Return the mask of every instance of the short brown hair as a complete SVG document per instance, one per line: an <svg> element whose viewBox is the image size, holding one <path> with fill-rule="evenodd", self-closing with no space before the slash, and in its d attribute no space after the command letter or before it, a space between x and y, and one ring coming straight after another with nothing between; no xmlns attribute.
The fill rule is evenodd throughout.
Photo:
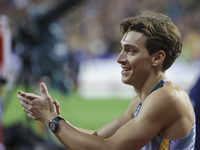
<svg viewBox="0 0 200 150"><path fill-rule="evenodd" d="M142 33L147 36L146 47L150 55L160 50L163 50L166 54L165 60L164 60L162 68L163 71L167 70L173 63L177 57L181 54L182 46L182 42L181 35L179 31L175 25L174 25L169 17L163 14L149 11L148 11L134 17L130 17L126 19L123 20L120 25L120 29L124 35L127 31L133 30Z"/></svg>

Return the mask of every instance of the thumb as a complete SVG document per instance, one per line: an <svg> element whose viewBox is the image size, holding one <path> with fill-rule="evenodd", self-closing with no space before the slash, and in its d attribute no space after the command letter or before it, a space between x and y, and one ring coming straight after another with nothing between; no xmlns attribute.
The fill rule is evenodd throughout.
<svg viewBox="0 0 200 150"><path fill-rule="evenodd" d="M45 83L42 82L40 85L40 90L43 98L44 97L48 97L49 95L47 88L45 84Z"/></svg>

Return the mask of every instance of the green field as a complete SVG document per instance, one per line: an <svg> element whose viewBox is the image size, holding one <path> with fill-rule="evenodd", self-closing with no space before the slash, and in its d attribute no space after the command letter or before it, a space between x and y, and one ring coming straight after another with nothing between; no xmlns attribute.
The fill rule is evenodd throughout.
<svg viewBox="0 0 200 150"><path fill-rule="evenodd" d="M54 90L50 90L49 92L52 98L58 100L60 104L61 114L61 116L68 120L68 121L74 125L79 127L89 129L93 129L91 130L97 129L119 116L122 115L128 106L130 102L130 100L114 99L91 99L87 100L78 95L76 92L71 93L67 95L64 95ZM17 93L18 89L21 89L25 91L23 87L17 87L19 88L11 92L7 93L3 92L3 97L8 96L10 96L9 100L6 101L10 103L9 104L5 103L5 107L3 115L3 124L5 128L7 128L18 123L21 123L26 126L30 121L33 129L38 128L38 123L27 118L26 114L23 111L19 101L17 98Z"/></svg>

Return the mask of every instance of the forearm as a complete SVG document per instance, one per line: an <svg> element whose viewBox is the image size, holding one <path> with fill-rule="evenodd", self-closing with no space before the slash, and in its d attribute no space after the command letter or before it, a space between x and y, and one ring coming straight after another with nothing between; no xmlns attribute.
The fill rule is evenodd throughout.
<svg viewBox="0 0 200 150"><path fill-rule="evenodd" d="M105 125L101 128L97 130L90 130L79 128L75 126L74 126L67 121L66 122L74 128L79 131L85 133L92 135L93 135L106 139L104 138L108 138L110 137L122 126L133 117L129 116L131 115L124 114L123 115L117 118L109 123Z"/></svg>
<svg viewBox="0 0 200 150"><path fill-rule="evenodd" d="M93 130L90 130L77 127L73 125L67 121L65 122L67 123L74 128L79 131L85 133L92 135L95 135L93 134L97 131Z"/></svg>
<svg viewBox="0 0 200 150"><path fill-rule="evenodd" d="M59 123L59 127L55 134L55 135L62 144L66 147L71 150L96 150L109 149L109 144L108 144L107 140L101 138L93 135L90 135L86 133L81 132L76 129L66 122L64 121L60 121Z"/></svg>

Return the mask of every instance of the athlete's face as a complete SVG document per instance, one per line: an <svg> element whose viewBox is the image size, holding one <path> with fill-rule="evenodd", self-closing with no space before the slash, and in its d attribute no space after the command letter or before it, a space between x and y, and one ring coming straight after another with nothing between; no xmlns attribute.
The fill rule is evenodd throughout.
<svg viewBox="0 0 200 150"><path fill-rule="evenodd" d="M117 59L117 62L121 64L122 70L121 72L122 76L122 81L123 83L133 85L133 86L138 82L145 79L148 75L151 69L151 57L148 53L147 49L145 48L146 36L141 33L134 31L129 31L128 33L124 34L123 38L121 40L121 51Z"/></svg>

